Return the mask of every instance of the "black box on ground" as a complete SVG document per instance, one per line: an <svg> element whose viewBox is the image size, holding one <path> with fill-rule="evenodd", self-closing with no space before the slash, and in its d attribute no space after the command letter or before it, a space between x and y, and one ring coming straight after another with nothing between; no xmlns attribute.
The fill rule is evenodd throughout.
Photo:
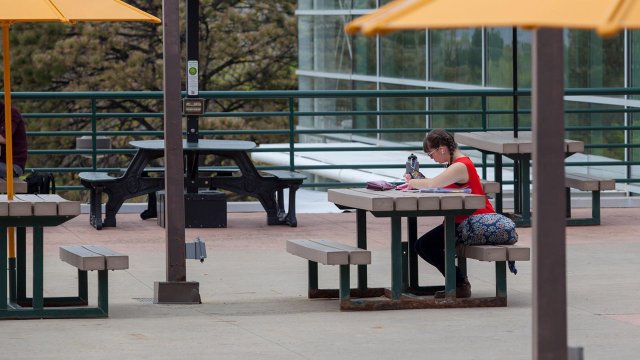
<svg viewBox="0 0 640 360"><path fill-rule="evenodd" d="M201 191L198 193L185 193L185 228L214 228L227 227L227 208L226 197L223 192L208 190L210 191ZM157 194L157 217L158 225L165 227L165 192L160 190Z"/></svg>

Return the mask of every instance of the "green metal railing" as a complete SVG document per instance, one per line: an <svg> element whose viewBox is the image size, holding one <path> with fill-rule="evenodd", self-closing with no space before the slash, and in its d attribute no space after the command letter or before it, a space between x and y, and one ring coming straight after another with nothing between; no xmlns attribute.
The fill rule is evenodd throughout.
<svg viewBox="0 0 640 360"><path fill-rule="evenodd" d="M204 112L203 119L229 118L281 120L282 127L257 129L218 129L200 128L200 135L205 138L262 137L278 137L289 139L283 146L266 148L258 147L254 152L287 152L289 160L287 165L260 165L259 169L285 169L310 172L329 169L398 169L399 178L402 173L405 159L399 158L395 163L306 165L296 164L296 156L305 152L408 151L421 151L419 139L430 127L444 127L455 132L490 130L511 130L512 111L508 106L513 90L481 90L308 91L202 91L199 96L211 102L238 101L278 103L276 111L253 111L241 110ZM59 102L70 103L73 111L28 112L22 113L28 124L53 120L85 123L77 130L45 130L27 132L31 140L37 137L58 137L75 138L89 135L93 140L93 149L82 150L71 147L54 149L33 147L29 149L30 159L42 156L66 156L65 164L32 169L64 174L86 171L123 171L127 163L111 168L99 167L98 156L112 154L133 154L133 148L96 149L97 136L106 136L112 139L125 138L162 138L163 132L160 125L154 130L111 130L100 125L108 119L146 119L160 124L162 117L162 92L19 92L12 94L15 106L20 108L22 101L44 105ZM589 104L585 102L570 102L587 107L577 108L567 106L566 118L576 117L576 121L566 120L566 130L569 138L585 141L587 152L614 151L618 158L603 158L599 161L567 162L570 167L586 166L625 167L624 174L615 180L622 183L635 183L633 167L640 164L636 152L639 147L640 124L634 126L634 114L640 111L631 99L640 94L640 89L567 89L565 95L576 97L596 96L600 99L615 99L618 103L610 105ZM364 118L377 122L385 118L385 127L319 128L300 126L301 122L320 118L335 122L339 118L355 119ZM338 144L299 147L301 136L332 137L359 136L359 140L379 145L357 148ZM395 99L417 99L429 105L418 108L407 107L374 109L358 109L354 101L373 98L378 103ZM113 104L151 101L151 111L120 112L104 107L105 100ZM458 109L439 109L432 105L434 101L442 99L471 101L475 104L472 108ZM312 110L314 101L319 99L345 102L352 105L344 110ZM340 183L312 180L305 183L305 187L354 186L363 183ZM518 130L529 130L530 109L520 108L517 114L524 118ZM68 183L58 185L59 190L82 190L76 177L69 177ZM491 157L483 156L480 165L484 177L493 165ZM424 119L423 126L403 127L404 118ZM390 136L411 138L411 141L380 141ZM517 95L525 100L531 96L529 90L518 90ZM89 156L91 166L83 166L80 155ZM607 125L607 117L616 118L615 122ZM69 155L78 155L76 160L69 160ZM447 126L450 124L464 123L460 126ZM618 105L621 99L625 104Z"/></svg>

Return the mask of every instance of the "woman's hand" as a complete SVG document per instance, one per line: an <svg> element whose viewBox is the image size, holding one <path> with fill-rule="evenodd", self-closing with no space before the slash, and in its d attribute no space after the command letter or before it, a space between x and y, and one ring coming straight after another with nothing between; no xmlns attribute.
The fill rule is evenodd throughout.
<svg viewBox="0 0 640 360"><path fill-rule="evenodd" d="M418 189L421 187L420 184L420 179L412 179L407 182L408 186L407 188L410 189ZM424 187L423 185L422 187Z"/></svg>
<svg viewBox="0 0 640 360"><path fill-rule="evenodd" d="M404 177L405 183L400 185L396 186L396 190L399 190L406 191L412 188L409 183L412 179L411 174L404 174Z"/></svg>

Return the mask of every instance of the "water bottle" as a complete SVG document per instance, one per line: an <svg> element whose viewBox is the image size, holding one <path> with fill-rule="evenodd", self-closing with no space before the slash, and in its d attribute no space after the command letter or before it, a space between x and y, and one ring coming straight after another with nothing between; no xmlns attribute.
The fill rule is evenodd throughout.
<svg viewBox="0 0 640 360"><path fill-rule="evenodd" d="M419 163L416 155L415 154L411 154L407 159L406 164L406 174L412 175L412 179L415 172L419 172Z"/></svg>
<svg viewBox="0 0 640 360"><path fill-rule="evenodd" d="M422 179L426 177L419 171L419 163L416 155L412 154L408 157L408 158L406 162L406 172L405 174L408 174L411 179ZM405 176L406 179L406 175Z"/></svg>

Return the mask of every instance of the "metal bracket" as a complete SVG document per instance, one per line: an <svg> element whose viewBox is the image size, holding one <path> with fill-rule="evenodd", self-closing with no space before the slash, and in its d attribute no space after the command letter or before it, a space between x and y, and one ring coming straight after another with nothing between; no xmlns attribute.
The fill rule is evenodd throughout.
<svg viewBox="0 0 640 360"><path fill-rule="evenodd" d="M207 257L205 244L199 237L193 242L185 243L185 259L193 259L200 260L200 262L204 262L204 259Z"/></svg>

